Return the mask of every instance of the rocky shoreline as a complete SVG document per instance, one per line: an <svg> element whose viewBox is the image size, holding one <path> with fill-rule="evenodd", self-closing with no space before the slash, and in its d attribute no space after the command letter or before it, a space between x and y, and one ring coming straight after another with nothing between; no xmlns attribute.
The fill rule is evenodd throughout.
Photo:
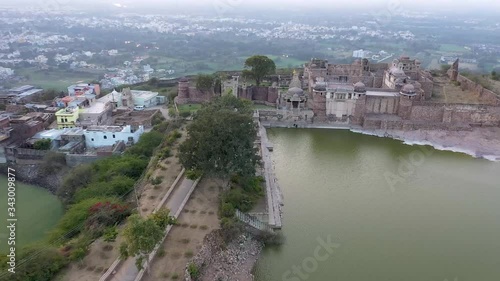
<svg viewBox="0 0 500 281"><path fill-rule="evenodd" d="M35 186L49 190L51 193L55 194L58 188L61 186L64 175L66 171L62 170L57 173L47 175L43 176L39 173L40 166L35 164L28 165L24 165L10 164L7 166L7 164L2 164L2 168L0 169L0 173L7 176L7 167L13 168L16 172L16 177L18 181Z"/></svg>
<svg viewBox="0 0 500 281"><path fill-rule="evenodd" d="M215 230L207 235L204 240L202 248L192 261L200 271L200 277L196 280L205 281L212 281L216 280L225 281L251 281L255 278L252 273L253 268L259 257L260 253L263 248L263 244L256 239L253 235L245 232L237 237L227 244L222 235L220 230ZM185 281L192 281L187 268Z"/></svg>
<svg viewBox="0 0 500 281"><path fill-rule="evenodd" d="M409 145L429 145L439 150L443 150L464 153L476 158L481 158L493 161L500 161L500 128L493 127L487 128L474 128L469 131L453 131L431 130L417 130L413 131L391 130L351 130L354 132L382 137L387 137L400 140Z"/></svg>

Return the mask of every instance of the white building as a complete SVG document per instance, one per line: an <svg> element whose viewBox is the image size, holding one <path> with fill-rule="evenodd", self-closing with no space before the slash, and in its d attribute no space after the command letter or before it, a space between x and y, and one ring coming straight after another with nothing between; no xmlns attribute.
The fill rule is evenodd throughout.
<svg viewBox="0 0 500 281"><path fill-rule="evenodd" d="M144 132L144 127L140 126L135 130L129 125L125 126L92 126L87 128L83 133L85 137L85 141L87 148L95 148L109 146L113 146L116 142L121 141L128 145L132 145L138 142L140 137Z"/></svg>
<svg viewBox="0 0 500 281"><path fill-rule="evenodd" d="M13 70L10 68L8 68L0 67L0 77L6 77L14 75L14 70Z"/></svg>
<svg viewBox="0 0 500 281"><path fill-rule="evenodd" d="M369 56L371 52L369 51L365 51L367 50L359 49L361 50L357 50L353 51L353 57L356 58L365 58Z"/></svg>

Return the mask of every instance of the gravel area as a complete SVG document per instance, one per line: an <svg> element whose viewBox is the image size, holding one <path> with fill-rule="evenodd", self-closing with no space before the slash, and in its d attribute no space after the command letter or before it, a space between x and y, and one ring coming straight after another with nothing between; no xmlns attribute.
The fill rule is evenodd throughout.
<svg viewBox="0 0 500 281"><path fill-rule="evenodd" d="M198 280L205 281L253 281L253 277L252 270L255 264L258 259L263 246L261 242L257 241L251 234L246 233L241 235L226 245L220 234L220 230L216 230L206 236L203 247L193 261L201 270L201 276Z"/></svg>

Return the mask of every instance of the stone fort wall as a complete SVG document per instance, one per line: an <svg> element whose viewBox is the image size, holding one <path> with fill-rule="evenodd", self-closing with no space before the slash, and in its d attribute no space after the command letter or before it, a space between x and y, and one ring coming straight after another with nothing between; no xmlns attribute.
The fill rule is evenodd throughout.
<svg viewBox="0 0 500 281"><path fill-rule="evenodd" d="M415 102L412 106L409 120L417 122L440 123L456 125L475 126L500 126L500 107L495 106L483 105L457 104L448 105L424 102Z"/></svg>
<svg viewBox="0 0 500 281"><path fill-rule="evenodd" d="M279 95L279 89L275 87L255 86L251 86L243 88L242 87L238 88L238 97L244 98L253 101L257 103L262 103L271 105L275 105Z"/></svg>
<svg viewBox="0 0 500 281"><path fill-rule="evenodd" d="M461 89L471 91L481 99L481 101L489 105L495 105L500 106L500 97L498 96L492 91L485 88L481 85L480 84L475 82L464 76L459 74L457 77L457 80L460 84Z"/></svg>

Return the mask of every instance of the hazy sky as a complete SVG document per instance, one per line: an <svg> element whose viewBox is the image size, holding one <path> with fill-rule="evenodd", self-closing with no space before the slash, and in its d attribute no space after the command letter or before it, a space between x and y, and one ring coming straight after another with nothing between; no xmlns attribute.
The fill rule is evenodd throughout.
<svg viewBox="0 0 500 281"><path fill-rule="evenodd" d="M10 6L37 7L50 6L68 8L97 7L109 7L125 9L140 8L148 8L155 7L163 9L172 8L176 10L184 10L188 11L194 8L214 9L225 10L241 10L247 8L257 8L274 10L276 8L285 9L302 8L317 9L322 10L327 9L337 10L346 8L373 9L426 10L431 11L437 9L441 9L463 11L472 10L498 13L500 16L500 1L496 0L354 0L352 1L344 0L236 0L0 0L0 6Z"/></svg>

